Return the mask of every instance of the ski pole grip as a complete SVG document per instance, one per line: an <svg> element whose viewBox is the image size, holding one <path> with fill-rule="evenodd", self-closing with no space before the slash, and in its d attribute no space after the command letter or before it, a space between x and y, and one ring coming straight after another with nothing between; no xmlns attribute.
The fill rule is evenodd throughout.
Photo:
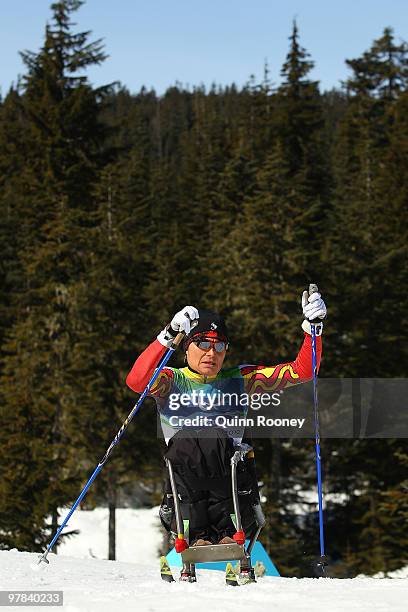
<svg viewBox="0 0 408 612"><path fill-rule="evenodd" d="M313 293L318 293L319 289L318 289L316 284L314 283L310 283L309 288L309 298L312 294ZM316 323L320 320L318 319L314 319L311 322L309 318L310 323Z"/></svg>
<svg viewBox="0 0 408 612"><path fill-rule="evenodd" d="M310 282L308 292L309 294L309 298L313 293L317 293L318 291L318 286L315 284ZM316 324L320 322L320 320L319 319L315 319L313 320L309 320L310 323L314 323Z"/></svg>
<svg viewBox="0 0 408 612"><path fill-rule="evenodd" d="M174 349L178 347L178 346L184 338L186 334L185 335L185 331L181 331L183 332L179 332L175 337L172 343L172 348ZM198 321L196 320L194 321L192 321L191 328L192 330L198 323Z"/></svg>
<svg viewBox="0 0 408 612"><path fill-rule="evenodd" d="M176 349L183 339L185 335L185 332L183 331L177 334L172 343L172 348Z"/></svg>

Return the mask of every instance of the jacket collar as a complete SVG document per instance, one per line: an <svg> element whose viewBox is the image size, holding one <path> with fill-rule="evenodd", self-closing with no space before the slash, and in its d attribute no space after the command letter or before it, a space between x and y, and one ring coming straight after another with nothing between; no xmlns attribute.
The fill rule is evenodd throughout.
<svg viewBox="0 0 408 612"><path fill-rule="evenodd" d="M181 370L189 379L199 383L208 383L213 381L217 379L218 378L218 374L209 376L198 373L187 365L185 367L181 368Z"/></svg>

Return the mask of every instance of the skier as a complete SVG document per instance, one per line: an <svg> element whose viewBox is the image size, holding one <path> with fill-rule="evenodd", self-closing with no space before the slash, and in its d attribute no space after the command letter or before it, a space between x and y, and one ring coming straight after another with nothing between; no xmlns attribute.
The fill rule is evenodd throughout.
<svg viewBox="0 0 408 612"><path fill-rule="evenodd" d="M165 440L168 446L165 456L170 459L174 469L183 518L188 520L188 537L191 546L232 543L235 531L231 493L230 459L236 449L247 449L246 459L238 467L238 491L243 530L251 530L255 522L253 509L260 502L252 448L243 441L244 427L221 427L215 425L217 416L245 417L249 404L243 405L238 401L229 405L211 400L215 397L219 399L221 393L232 395L237 392L249 395L260 392L275 392L292 385L308 381L312 378L311 335L310 321L326 317L326 306L319 292L310 295L305 291L302 298L304 340L296 359L290 362L271 366L259 365L240 365L222 370L229 344L229 333L224 319L218 313L189 306L182 308L137 359L127 377L126 383L135 392L142 393L160 360L178 333L185 332L183 344L185 367L179 368L165 367L150 390L150 395L155 398ZM160 511L160 518L168 531L176 532L171 490L168 482ZM320 364L322 346L321 339L323 323L319 321L316 325L317 345L317 368ZM200 426L205 416L205 427Z"/></svg>

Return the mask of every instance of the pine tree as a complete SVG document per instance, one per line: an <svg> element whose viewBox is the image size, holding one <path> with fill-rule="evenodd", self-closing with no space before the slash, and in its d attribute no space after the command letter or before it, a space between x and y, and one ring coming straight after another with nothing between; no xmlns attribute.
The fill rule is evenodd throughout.
<svg viewBox="0 0 408 612"><path fill-rule="evenodd" d="M16 90L11 89L0 107L0 241L2 256L0 267L0 347L2 347L5 333L12 323L13 319L13 310L11 302L11 294L21 285L22 279L21 266L18 259L19 247L17 240L20 234L20 221L16 212L20 191L19 186L24 176L27 181L24 159L26 151L24 145L24 129L21 115L19 95Z"/></svg>
<svg viewBox="0 0 408 612"><path fill-rule="evenodd" d="M405 43L397 46L393 43L390 31L386 30L383 37L374 43L370 50L359 59L347 61L354 72L347 83L349 94L348 110L340 126L334 159L334 170L335 182L333 224L333 247L331 251L331 267L336 270L336 284L349 290L349 299L339 315L334 308L333 312L335 327L346 330L339 338L338 357L347 351L350 356L347 362L349 369L343 373L353 375L359 363L360 375L373 376L377 373L370 362L370 356L375 352L389 356L388 350L380 351L378 343L386 339L387 334L377 335L379 320L376 308L361 308L361 301L364 296L369 297L370 304L378 304L378 310L382 312L383 299L399 303L398 294L393 297L398 285L392 281L393 274L391 261L400 261L396 248L394 260L386 255L394 248L395 240L402 245L406 231L404 224L397 229L392 221L402 213L391 215L384 209L385 201L393 201L393 206L401 207L400 189L397 194L386 178L389 174L384 165L385 159L393 159L392 155L388 156L391 142L397 135L393 127L398 91L404 82L408 57ZM393 372L400 367L401 357L395 352ZM375 366L380 376L383 368L379 359ZM374 270L376 261L383 262ZM398 141L403 142L404 136L398 136ZM390 198L390 188L396 196ZM361 364L366 364L366 370L361 370ZM387 327L393 326L390 318ZM391 233L393 246L389 243ZM391 266L384 270L384 264Z"/></svg>
<svg viewBox="0 0 408 612"><path fill-rule="evenodd" d="M103 169L95 194L97 209L93 216L94 228L89 232L87 248L89 255L86 282L78 290L75 318L81 318L81 328L78 332L78 340L73 350L71 374L76 381L76 399L79 407L71 415L75 421L71 428L78 432L75 445L87 464L92 456L95 463L100 459L131 409L131 400L124 381L134 359L151 339L149 335L150 317L144 293L149 273L149 215L148 200L145 196L148 173L135 149L131 156L119 164L110 164ZM113 453L108 465L95 484L89 499L107 502L110 510L109 558L115 559L114 535L116 501L119 488L133 482L136 475L145 482L160 472L159 463L160 457L156 449L156 414L145 404Z"/></svg>
<svg viewBox="0 0 408 612"><path fill-rule="evenodd" d="M404 188L405 178L404 148L406 139L405 116L397 110L406 96L400 90L406 87L406 44L394 44L391 30L387 29L362 57L348 61L352 74L346 84L348 92L347 110L340 123L333 158L335 190L332 223L332 243L329 255L330 268L335 272L335 282L340 295L347 295L347 300L334 303L331 312L332 329L337 330L336 349L326 357L328 370L342 376L378 377L403 375L405 356L404 342L395 342L404 332L404 316L399 309L401 281L406 277L406 267L403 256L406 240L406 225L402 211L406 197ZM394 456L400 451L399 440L366 440L340 441L332 440L329 445L328 462L334 461L330 484L333 493L346 492L348 497L345 503L331 504L332 522L332 546L340 560L346 548L347 553L337 565L338 575L354 575L359 572L374 573L383 570L395 569L394 560L404 561L398 544L387 532L391 529L400 529L399 541L405 537L401 515L387 518L382 511L384 499L391 499L399 489L403 476L400 469L395 470ZM387 398L382 398L381 413L387 412ZM386 475L383 468L393 464L392 474ZM345 528L337 533L336 526L341 522ZM366 433L372 436L382 433L376 430ZM343 536L344 530L349 535L346 544ZM392 304L392 317L386 314Z"/></svg>
<svg viewBox="0 0 408 612"><path fill-rule="evenodd" d="M319 238L324 217L323 210L326 193L325 166L322 158L321 141L322 116L320 99L317 85L306 78L312 66L305 51L299 46L297 26L294 24L288 56L282 70L284 81L277 93L274 107L275 141L258 171L256 185L251 196L245 200L240 225L233 237L239 253L244 256L243 274L236 281L236 300L242 304L246 328L245 337L247 345L256 347L260 355L254 357L265 359L271 346L278 346L281 357L287 357L293 350L293 345L297 336L299 305L294 297L294 290L299 293L309 283L312 269L315 281L319 283ZM257 304L256 312L252 312L253 304Z"/></svg>
<svg viewBox="0 0 408 612"><path fill-rule="evenodd" d="M408 83L408 76L407 57L408 47L406 41L396 45L392 28L387 27L380 38L374 41L370 49L359 58L345 61L354 74L346 83L348 91L360 96L366 96L380 100L392 101L396 99L400 93L406 90Z"/></svg>
<svg viewBox="0 0 408 612"><path fill-rule="evenodd" d="M74 34L71 30L71 16L83 3L76 0L67 0L52 4L53 24L46 27L44 44L38 53L22 53L28 71L21 88L21 112L24 118L26 143L29 153L26 163L35 179L32 184L20 185L21 205L17 213L21 221L21 258L24 281L18 299L19 310L4 346L6 354L2 389L5 419L1 435L11 461L2 466L1 507L3 520L2 531L8 534L2 545L34 550L42 548L49 535L46 519L49 512L55 516L60 508L73 498L78 489L80 470L70 449L73 432L69 429L67 416L75 405L74 389L69 371L72 346L75 342L80 321L74 318L76 287L85 276L84 255L88 217L92 204L90 193L98 165L99 145L104 135L98 120L98 109L105 89L93 90L85 76L78 76L78 72L103 61L104 57L100 41L89 43L89 32Z"/></svg>

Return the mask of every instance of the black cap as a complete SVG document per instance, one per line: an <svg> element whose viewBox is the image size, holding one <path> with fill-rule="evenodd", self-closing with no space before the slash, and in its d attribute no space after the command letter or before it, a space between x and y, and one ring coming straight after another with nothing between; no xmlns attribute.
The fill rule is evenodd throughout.
<svg viewBox="0 0 408 612"><path fill-rule="evenodd" d="M183 344L185 350L186 350L192 338L198 334L203 334L211 332L215 333L228 343L229 337L228 329L227 327L224 318L219 314L213 311L204 309L198 309L199 315L198 324L193 327L190 332L185 338Z"/></svg>

